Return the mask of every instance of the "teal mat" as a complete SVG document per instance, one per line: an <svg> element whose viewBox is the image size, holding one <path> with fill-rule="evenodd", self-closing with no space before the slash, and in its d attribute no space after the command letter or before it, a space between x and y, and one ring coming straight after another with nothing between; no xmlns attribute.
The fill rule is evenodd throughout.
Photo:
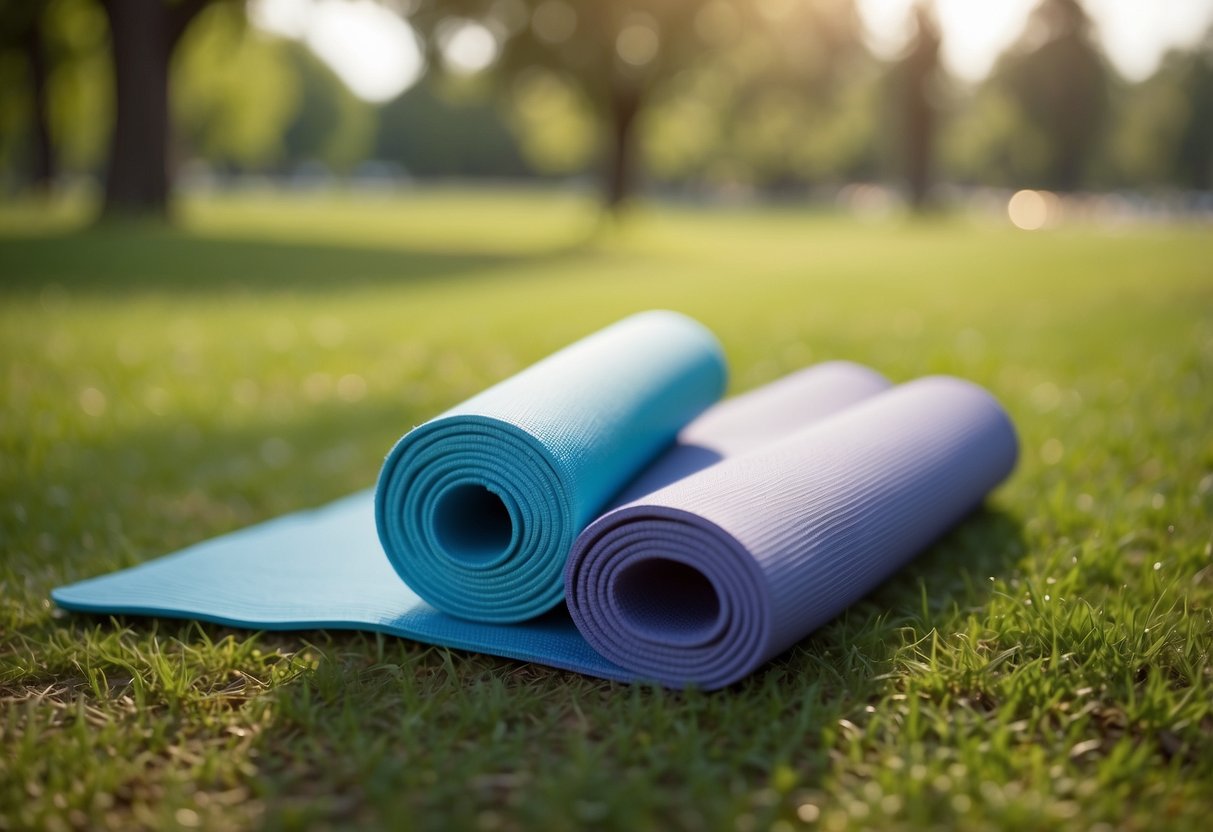
<svg viewBox="0 0 1213 832"><path fill-rule="evenodd" d="M373 492L369 489L317 509L298 512L204 542L144 564L54 590L51 597L62 607L79 612L143 615L203 620L220 624L270 630L341 629L376 631L435 644L546 664L615 680L630 680L634 676L599 656L580 635L563 607L534 620L510 625L473 622L443 614L424 602L403 583L387 561L376 536Z"/></svg>
<svg viewBox="0 0 1213 832"><path fill-rule="evenodd" d="M575 537L615 494L672 441L676 433L723 394L726 372L721 349L712 333L690 319L672 312L650 312L632 316L562 350L408 433L392 450L383 466L376 494L376 520L384 550L397 573L420 597L442 612L482 622L519 622L551 610L563 600L562 569Z"/></svg>

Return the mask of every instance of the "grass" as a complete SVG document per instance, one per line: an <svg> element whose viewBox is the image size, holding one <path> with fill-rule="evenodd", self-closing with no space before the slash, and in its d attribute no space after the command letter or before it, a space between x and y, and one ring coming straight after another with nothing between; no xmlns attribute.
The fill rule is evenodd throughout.
<svg viewBox="0 0 1213 832"><path fill-rule="evenodd" d="M602 229L579 198L539 194L434 191L393 198L243 196L186 203L177 230L136 226L82 228L79 206L0 207L0 829L175 827L656 828L1202 829L1213 807L1213 247L1207 227L1070 228L1033 234L962 219L874 224L792 210L643 209L624 228ZM871 364L897 381L940 371L974 378L1002 398L1022 433L1021 467L985 509L869 598L735 688L713 694L621 686L532 666L358 633L259 634L185 622L64 615L47 602L49 589L368 485L391 441L413 424L589 330L646 307L675 307L704 321L723 338L738 392L814 361L843 357Z"/></svg>

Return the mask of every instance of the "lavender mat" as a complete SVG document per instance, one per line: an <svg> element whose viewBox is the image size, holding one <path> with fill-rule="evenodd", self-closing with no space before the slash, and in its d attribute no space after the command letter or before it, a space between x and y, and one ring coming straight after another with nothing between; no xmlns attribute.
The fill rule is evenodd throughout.
<svg viewBox="0 0 1213 832"><path fill-rule="evenodd" d="M881 394L820 423L721 462L606 514L580 534L565 570L566 598L577 627L598 653L639 677L674 686L720 687L739 680L858 600L971 511L1014 467L1018 447L1012 424L998 403L981 388L958 379L938 377L915 381Z"/></svg>

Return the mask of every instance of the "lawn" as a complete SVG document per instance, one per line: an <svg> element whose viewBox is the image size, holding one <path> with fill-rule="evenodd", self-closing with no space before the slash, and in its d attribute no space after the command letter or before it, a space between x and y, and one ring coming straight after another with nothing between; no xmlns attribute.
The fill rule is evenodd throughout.
<svg viewBox="0 0 1213 832"><path fill-rule="evenodd" d="M0 829L393 825L403 828L819 828L1202 829L1213 809L1213 242L1209 227L1066 227L1037 234L967 218L868 223L808 210L643 208L620 227L602 225L577 195L450 190L400 196L212 197L183 204L176 230L139 226L86 227L79 204L0 207ZM707 323L726 345L735 393L822 359L867 362L898 382L929 373L957 373L989 387L1009 409L1022 435L1021 465L986 508L848 613L734 688L710 694L618 685L533 666L359 633L254 633L179 621L66 615L50 606L49 589L370 485L391 442L414 424L573 339L635 310L675 307Z"/></svg>

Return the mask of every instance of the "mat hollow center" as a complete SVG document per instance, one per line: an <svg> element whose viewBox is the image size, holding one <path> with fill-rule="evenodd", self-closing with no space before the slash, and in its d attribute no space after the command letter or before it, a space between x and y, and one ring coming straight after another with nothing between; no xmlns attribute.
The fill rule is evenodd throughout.
<svg viewBox="0 0 1213 832"><path fill-rule="evenodd" d="M434 534L439 545L453 558L474 562L484 561L502 555L510 544L513 532L512 518L501 498L482 485L469 484L452 487L440 497L434 513Z"/></svg>
<svg viewBox="0 0 1213 832"><path fill-rule="evenodd" d="M702 571L678 561L662 558L650 558L627 567L616 577L613 588L614 605L625 625L635 632L664 642L684 645L700 643L715 634L721 612L721 603L715 588Z"/></svg>

